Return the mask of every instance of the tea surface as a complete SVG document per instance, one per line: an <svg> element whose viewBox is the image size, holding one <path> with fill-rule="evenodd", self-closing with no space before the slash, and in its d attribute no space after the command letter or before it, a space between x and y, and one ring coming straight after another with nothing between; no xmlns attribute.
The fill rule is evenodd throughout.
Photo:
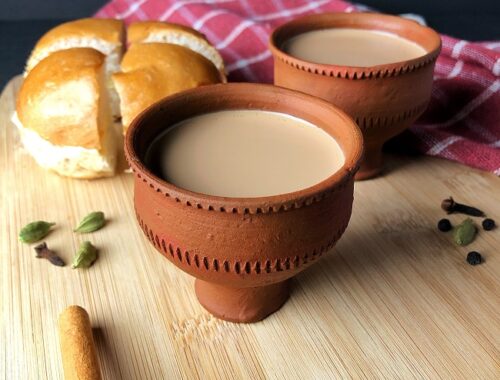
<svg viewBox="0 0 500 380"><path fill-rule="evenodd" d="M335 139L321 129L304 120L280 113L255 110L232 110L204 114L184 121L170 128L154 140L147 153L146 162L157 174L167 181L187 190L212 195L231 197L258 197L275 195L292 192L312 186L322 181L340 169L344 162L344 154Z"/></svg>
<svg viewBox="0 0 500 380"><path fill-rule="evenodd" d="M287 53L297 58L316 63L360 67L366 67L409 60L425 55L426 51L423 47L409 40L390 33L363 29L345 28L333 28L329 29L316 30L297 35L284 43L283 50Z"/></svg>

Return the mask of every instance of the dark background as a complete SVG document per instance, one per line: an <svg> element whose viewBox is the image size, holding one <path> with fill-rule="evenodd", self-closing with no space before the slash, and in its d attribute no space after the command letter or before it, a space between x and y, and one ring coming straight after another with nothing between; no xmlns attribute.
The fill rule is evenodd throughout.
<svg viewBox="0 0 500 380"><path fill-rule="evenodd" d="M34 44L41 35L53 26L70 19L86 17L91 15L107 1L103 0L0 0L0 89L13 76L22 72L26 58ZM406 13L417 13L424 16L430 26L442 33L470 40L500 40L500 0L360 0L355 1L377 9L382 12L395 14Z"/></svg>

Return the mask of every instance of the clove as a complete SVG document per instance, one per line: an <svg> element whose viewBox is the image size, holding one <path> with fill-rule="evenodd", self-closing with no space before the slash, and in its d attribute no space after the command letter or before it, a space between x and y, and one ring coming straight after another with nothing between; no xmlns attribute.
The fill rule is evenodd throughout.
<svg viewBox="0 0 500 380"><path fill-rule="evenodd" d="M479 216L477 217L485 216L484 212L474 207L462 204L455 202L451 196L448 198L443 200L441 204L441 208L449 214L454 213L460 213L472 216Z"/></svg>
<svg viewBox="0 0 500 380"><path fill-rule="evenodd" d="M36 253L36 257L39 258L44 258L49 260L53 265L60 266L65 266L64 262L60 257L56 255L54 251L50 250L45 242L42 243L34 247Z"/></svg>

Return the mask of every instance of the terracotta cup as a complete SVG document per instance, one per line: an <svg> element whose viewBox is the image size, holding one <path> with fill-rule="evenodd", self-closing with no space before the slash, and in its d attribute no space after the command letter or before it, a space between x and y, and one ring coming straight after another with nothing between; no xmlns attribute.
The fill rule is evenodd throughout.
<svg viewBox="0 0 500 380"><path fill-rule="evenodd" d="M281 307L289 295L287 280L312 264L332 247L347 227L351 213L354 177L362 152L362 134L351 118L329 103L309 95L269 85L241 83L205 86L165 98L142 113L131 125L125 138L125 154L135 176L134 201L137 219L144 233L157 250L182 270L197 278L195 285L196 294L201 304L216 317L235 322L252 322L261 320ZM320 183L300 191L267 197L241 198L220 197L191 192L159 178L144 160L146 152L154 138L176 123L193 116L216 111L232 109L255 109L281 112L304 119L323 129L337 140L345 155L345 162L341 169Z"/></svg>
<svg viewBox="0 0 500 380"><path fill-rule="evenodd" d="M399 17L372 13L328 13L308 16L291 21L275 29L270 39L270 47L274 57L274 84L305 92L322 98L336 105L353 117L363 132L365 143L365 155L355 179L367 179L379 174L382 167L382 147L385 142L411 125L425 110L430 98L435 62L441 47L440 37L434 30L420 25L416 22ZM313 63L290 56L281 49L285 41L301 33L320 29L351 28L375 30L393 33L417 43L427 51L426 55L406 61L368 67L352 67Z"/></svg>

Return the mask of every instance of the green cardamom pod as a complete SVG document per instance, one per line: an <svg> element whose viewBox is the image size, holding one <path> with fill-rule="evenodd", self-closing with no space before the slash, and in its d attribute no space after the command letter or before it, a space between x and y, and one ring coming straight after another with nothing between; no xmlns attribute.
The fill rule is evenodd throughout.
<svg viewBox="0 0 500 380"><path fill-rule="evenodd" d="M97 249L88 241L84 241L80 246L73 260L72 265L72 269L79 268L87 268L91 266L93 262L97 259Z"/></svg>
<svg viewBox="0 0 500 380"><path fill-rule="evenodd" d="M105 216L103 212L97 211L98 212L93 212L89 214L85 217L83 219L79 224L74 230L74 232L83 233L88 233L96 231L103 227L105 223Z"/></svg>
<svg viewBox="0 0 500 380"><path fill-rule="evenodd" d="M43 221L36 221L28 224L22 228L19 234L19 240L24 243L32 243L42 239L49 233L51 227L55 225L55 223L51 223Z"/></svg>
<svg viewBox="0 0 500 380"><path fill-rule="evenodd" d="M457 244L463 246L470 244L474 240L477 233L477 228L474 224L473 220L470 218L466 218L462 223L455 227L453 234L454 239Z"/></svg>

